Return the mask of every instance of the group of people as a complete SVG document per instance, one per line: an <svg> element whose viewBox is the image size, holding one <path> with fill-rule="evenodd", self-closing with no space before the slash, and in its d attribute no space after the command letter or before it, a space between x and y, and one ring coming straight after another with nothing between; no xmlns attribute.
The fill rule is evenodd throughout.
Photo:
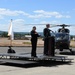
<svg viewBox="0 0 75 75"><path fill-rule="evenodd" d="M32 57L37 57L36 53L37 41L39 36L40 38L40 35L36 32L36 28L35 25L32 29L31 34L31 43L32 47L31 54ZM44 39L44 53L43 51L44 55L48 55L48 49L49 47L48 48L49 44L48 46L49 42L48 37L50 37L51 36L50 31L52 31L48 28L50 28L50 24L46 24L46 29L45 27L43 31Z"/></svg>
<svg viewBox="0 0 75 75"><path fill-rule="evenodd" d="M31 31L30 34L31 32L31 42L32 48L31 53L31 57L37 57L36 52L37 45L38 37L42 36L37 33L39 32L36 32L36 26L34 26ZM49 39L47 38L51 36L50 31L52 31L48 28L50 28L50 24L48 24L47 23L46 28L45 27L43 31L44 39L44 50L43 54L46 55L48 55L48 50L49 46L48 48L49 44ZM16 53L15 50L12 49L10 45L7 53Z"/></svg>

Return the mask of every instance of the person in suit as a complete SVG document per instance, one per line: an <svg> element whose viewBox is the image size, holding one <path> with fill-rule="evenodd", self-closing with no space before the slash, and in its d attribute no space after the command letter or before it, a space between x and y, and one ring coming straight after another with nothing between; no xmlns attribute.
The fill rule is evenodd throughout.
<svg viewBox="0 0 75 75"><path fill-rule="evenodd" d="M36 27L34 26L31 31L31 43L32 47L31 54L32 57L37 57L36 53L37 41L39 36L40 36L36 31Z"/></svg>
<svg viewBox="0 0 75 75"><path fill-rule="evenodd" d="M48 55L49 42L49 38L47 38L51 36L50 30L51 31L49 28L50 28L50 24L46 24L46 29L45 27L43 31L44 39L44 55Z"/></svg>

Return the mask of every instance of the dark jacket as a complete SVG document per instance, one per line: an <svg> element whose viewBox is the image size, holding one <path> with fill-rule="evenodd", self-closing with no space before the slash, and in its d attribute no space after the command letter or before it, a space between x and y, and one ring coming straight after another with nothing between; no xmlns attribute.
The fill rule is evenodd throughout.
<svg viewBox="0 0 75 75"><path fill-rule="evenodd" d="M45 38L51 36L50 30L51 32L51 30L47 28L45 28L43 32Z"/></svg>
<svg viewBox="0 0 75 75"><path fill-rule="evenodd" d="M37 39L39 36L38 32L37 34L34 33L36 32L32 30L31 33L31 42L33 40L37 41Z"/></svg>

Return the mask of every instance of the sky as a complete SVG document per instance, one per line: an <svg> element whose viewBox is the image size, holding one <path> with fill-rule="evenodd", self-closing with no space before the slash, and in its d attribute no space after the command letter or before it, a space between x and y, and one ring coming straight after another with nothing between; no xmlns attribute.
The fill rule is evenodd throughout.
<svg viewBox="0 0 75 75"><path fill-rule="evenodd" d="M33 26L36 26L37 28L37 32L43 32L43 30L45 27L45 25L35 25L38 24L48 24L48 23L53 25L56 24L66 24L71 25L73 26L69 27L70 31L70 34L75 35L75 0L0 0L0 31L8 31L10 23L10 20L13 19L12 23L14 32L29 32L31 31ZM58 31L56 30L60 27L55 27L51 28L54 31ZM29 25L29 24L33 24L34 25Z"/></svg>

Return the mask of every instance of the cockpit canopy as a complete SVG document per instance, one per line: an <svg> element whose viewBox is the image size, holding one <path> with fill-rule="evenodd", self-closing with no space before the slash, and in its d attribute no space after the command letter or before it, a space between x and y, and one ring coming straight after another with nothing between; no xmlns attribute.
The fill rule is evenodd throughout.
<svg viewBox="0 0 75 75"><path fill-rule="evenodd" d="M70 33L69 29L64 28L60 28L59 30L58 28L58 32L69 33Z"/></svg>
<svg viewBox="0 0 75 75"><path fill-rule="evenodd" d="M68 33L56 33L55 38L57 40L66 40L70 41L70 37Z"/></svg>

